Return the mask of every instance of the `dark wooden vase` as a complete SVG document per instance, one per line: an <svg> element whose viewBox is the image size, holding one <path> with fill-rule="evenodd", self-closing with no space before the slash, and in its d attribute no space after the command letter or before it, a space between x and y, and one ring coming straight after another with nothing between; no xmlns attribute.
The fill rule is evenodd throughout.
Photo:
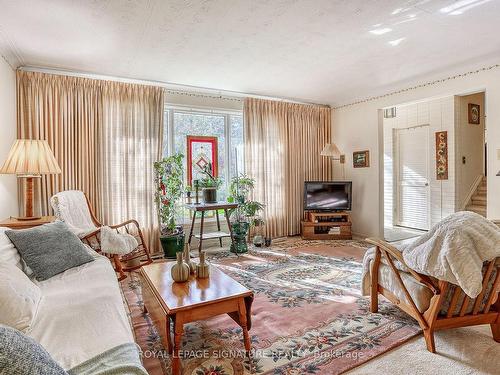
<svg viewBox="0 0 500 375"><path fill-rule="evenodd" d="M217 189L215 188L203 188L202 192L203 194L203 201L206 203L216 203L217 201Z"/></svg>

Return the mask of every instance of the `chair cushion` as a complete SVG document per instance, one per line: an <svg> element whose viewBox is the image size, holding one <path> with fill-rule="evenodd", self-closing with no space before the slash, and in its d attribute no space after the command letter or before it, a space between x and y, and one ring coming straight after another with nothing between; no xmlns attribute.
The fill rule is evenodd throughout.
<svg viewBox="0 0 500 375"><path fill-rule="evenodd" d="M430 301L433 295L431 290L416 280L407 272L399 271L400 275L405 286L412 297L419 311L423 312L427 310L430 304ZM398 280L391 268L381 261L379 269L379 285L393 294L399 299L408 303L409 303L402 288L401 288Z"/></svg>
<svg viewBox="0 0 500 375"><path fill-rule="evenodd" d="M41 291L39 287L29 279L25 273L14 264L7 262L0 262L0 323L23 331L29 329L33 320L37 313L41 298Z"/></svg>
<svg viewBox="0 0 500 375"><path fill-rule="evenodd" d="M51 357L43 347L34 340L15 329L0 325L0 374L18 375L33 374L56 375L64 375L68 373L58 365Z"/></svg>
<svg viewBox="0 0 500 375"><path fill-rule="evenodd" d="M94 260L94 258L89 254L80 240L67 226L64 222L59 221L28 229L18 230L11 230L4 232L14 244L26 264L33 272L35 278L39 281L47 280L53 276L72 268Z"/></svg>

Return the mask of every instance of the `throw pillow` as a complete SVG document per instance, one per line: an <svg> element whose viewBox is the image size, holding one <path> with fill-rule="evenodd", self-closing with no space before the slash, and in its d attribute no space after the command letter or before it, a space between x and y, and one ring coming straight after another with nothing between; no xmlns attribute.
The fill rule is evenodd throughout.
<svg viewBox="0 0 500 375"><path fill-rule="evenodd" d="M0 325L0 374L11 375L39 374L50 375L67 375L67 373L58 363L54 361L50 355L41 345L31 338L25 335L18 330Z"/></svg>
<svg viewBox="0 0 500 375"><path fill-rule="evenodd" d="M44 281L71 268L76 267L94 260L94 258L86 251L84 246L80 239L70 230L64 222L58 221L56 222L47 224L28 229L18 230L11 230L4 232L14 244L27 266L31 268L35 277L39 281Z"/></svg>
<svg viewBox="0 0 500 375"><path fill-rule="evenodd" d="M26 274L14 264L3 261L0 265L0 323L21 330L28 330L33 320L36 315L41 298L41 291L39 287L29 279Z"/></svg>

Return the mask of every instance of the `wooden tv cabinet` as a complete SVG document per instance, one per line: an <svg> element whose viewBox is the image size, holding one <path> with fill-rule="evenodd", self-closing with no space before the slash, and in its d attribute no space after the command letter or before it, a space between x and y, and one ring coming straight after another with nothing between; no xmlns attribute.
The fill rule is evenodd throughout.
<svg viewBox="0 0 500 375"><path fill-rule="evenodd" d="M332 240L345 240L352 239L351 224L352 226L350 215L349 213L343 212L319 213L309 212L307 215L307 219L301 222L302 226L302 239L309 239Z"/></svg>

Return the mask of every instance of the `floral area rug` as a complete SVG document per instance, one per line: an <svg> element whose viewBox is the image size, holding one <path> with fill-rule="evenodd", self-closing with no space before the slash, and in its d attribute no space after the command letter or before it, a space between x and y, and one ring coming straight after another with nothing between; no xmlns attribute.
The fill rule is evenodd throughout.
<svg viewBox="0 0 500 375"><path fill-rule="evenodd" d="M182 343L183 357L182 362L183 374L196 375L270 374L274 375L311 374L338 374L353 368L399 345L420 332L416 322L391 304L381 301L378 314L369 313L369 298L359 296L362 268L361 259L368 244L358 241L321 241L287 240L268 248L252 249L249 253L238 257L227 251L220 251L210 254L211 263L256 293L252 309L252 327L251 331L252 351L250 358L245 355L241 329L226 315L186 325ZM171 374L170 359L161 342L160 337L148 314L143 312L141 291L142 283L140 274L134 272L121 284L130 312L137 341L142 350L144 365L150 374Z"/></svg>

